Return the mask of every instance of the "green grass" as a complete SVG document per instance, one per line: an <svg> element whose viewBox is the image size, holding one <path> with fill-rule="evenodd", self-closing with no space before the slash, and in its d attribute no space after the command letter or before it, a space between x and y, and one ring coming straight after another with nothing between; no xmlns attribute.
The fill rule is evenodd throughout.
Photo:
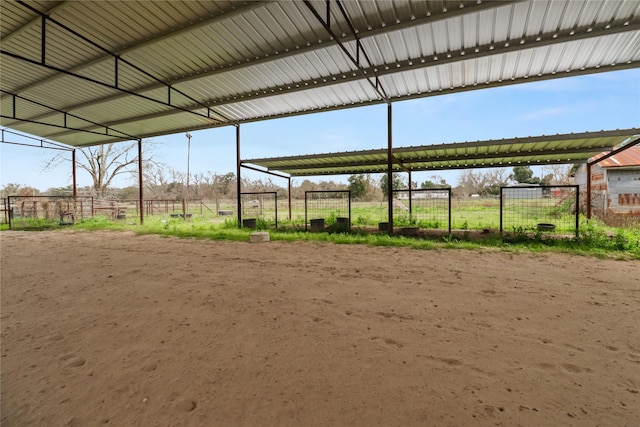
<svg viewBox="0 0 640 427"><path fill-rule="evenodd" d="M384 233L368 233L356 230L348 233L312 233L304 231L303 224L277 230L269 229L271 241L303 241L326 242L337 244L361 244L373 246L382 246L405 247L422 250L455 249L480 250L485 249L508 251L543 252L558 252L619 259L640 259L640 229L610 229L595 220L587 221L583 219L579 236L562 238L533 230L525 229L516 229L501 236L497 235L481 239L472 238L470 231L459 232L446 237L425 239L401 236L390 236ZM99 217L86 219L64 228L68 229L92 231L97 230L132 231L137 234L155 234L159 235L212 240L248 241L252 229L237 229L237 220L228 218L221 222L195 216L186 222L180 218L154 217L147 217L143 226L134 221L112 221ZM44 230L58 227L34 225L27 230ZM258 222L258 229L268 229L268 224Z"/></svg>

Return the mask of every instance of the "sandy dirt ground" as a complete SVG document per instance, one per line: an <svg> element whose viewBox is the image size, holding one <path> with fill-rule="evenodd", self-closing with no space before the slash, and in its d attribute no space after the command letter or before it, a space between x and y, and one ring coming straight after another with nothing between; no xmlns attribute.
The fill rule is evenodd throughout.
<svg viewBox="0 0 640 427"><path fill-rule="evenodd" d="M201 241L107 232L76 232L69 230L48 232L1 232L1 426L497 426L640 426L640 263L561 255L449 250L435 251L309 243L258 243Z"/></svg>

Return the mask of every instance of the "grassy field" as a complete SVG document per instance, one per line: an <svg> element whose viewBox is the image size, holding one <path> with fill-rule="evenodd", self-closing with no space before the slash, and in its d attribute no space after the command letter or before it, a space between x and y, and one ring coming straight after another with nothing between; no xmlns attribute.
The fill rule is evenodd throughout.
<svg viewBox="0 0 640 427"><path fill-rule="evenodd" d="M453 199L451 212L452 234L447 233L448 211L445 205L429 206L414 204L412 215L402 209L394 210L394 224L399 232L404 227L420 227L437 233L412 238L403 236L389 236L378 231L378 223L387 220L387 202L352 203L351 210L352 227L349 233L335 233L334 226L338 217L348 216L349 210L346 204L308 213L307 220L320 216L324 218L328 233L305 233L305 218L304 201L294 201L291 210L293 220L289 220L289 209L286 203L279 203L277 214L279 228L275 229L276 211L265 207L244 209L243 218L256 218L257 229L270 230L271 240L314 240L356 244L408 246L425 249L452 247L461 248L474 248L491 247L503 250L523 249L538 251L564 251L601 256L640 259L640 231L639 227L625 228L606 228L601 222L580 217L580 232L575 234L575 217L568 206L555 205L549 208L547 202L528 201L525 207L505 205L505 219L510 219L510 209L517 212L517 225L505 225L503 234L497 233L500 223L499 199ZM190 216L185 220L181 217L182 208L180 203L169 209L154 209L155 215L146 215L144 225L139 225L138 212L129 208L126 219L114 220L101 216L79 219L66 228L93 230L98 229L131 230L135 232L213 239L247 240L253 229L239 229L235 213L235 200L189 206ZM13 228L31 230L42 230L61 227L55 219L17 219ZM535 225L540 222L558 224L555 234L539 231ZM216 215L220 211L226 211L232 215ZM9 225L2 224L0 229L7 230Z"/></svg>

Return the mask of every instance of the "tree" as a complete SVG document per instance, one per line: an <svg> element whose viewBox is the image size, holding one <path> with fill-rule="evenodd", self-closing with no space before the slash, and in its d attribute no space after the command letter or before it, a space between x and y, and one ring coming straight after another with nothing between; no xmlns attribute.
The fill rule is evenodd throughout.
<svg viewBox="0 0 640 427"><path fill-rule="evenodd" d="M487 179L486 175L480 172L475 172L470 169L468 169L460 174L458 182L458 188L457 192L463 193L466 197L472 194L481 194L483 191L487 183Z"/></svg>
<svg viewBox="0 0 640 427"><path fill-rule="evenodd" d="M444 188L449 188L451 187L442 176L438 175L431 175L428 180L422 182L420 187L421 189Z"/></svg>
<svg viewBox="0 0 640 427"><path fill-rule="evenodd" d="M97 198L104 197L115 177L121 175L126 174L137 173L136 165L138 164L137 150L138 142L131 143L119 143L99 145L99 146L77 149L76 162L77 168L85 171L91 176L93 192ZM64 153L59 153L49 160L45 166L45 170L49 169L57 165L62 161L69 160ZM148 157L143 159L143 164L151 165L152 161L152 156L147 149Z"/></svg>
<svg viewBox="0 0 640 427"><path fill-rule="evenodd" d="M546 174L544 178L549 177L549 184L558 185L564 185L572 183L572 171L573 165L569 164L550 164L542 167L543 172Z"/></svg>
<svg viewBox="0 0 640 427"><path fill-rule="evenodd" d="M61 187L53 187L49 188L45 191L45 195L50 196L69 196L73 195L73 187L74 186L70 185L69 186Z"/></svg>
<svg viewBox="0 0 640 427"><path fill-rule="evenodd" d="M6 198L8 196L14 196L18 195L20 191L24 188L21 184L13 183L9 183L2 187L0 191L0 195L2 198Z"/></svg>
<svg viewBox="0 0 640 427"><path fill-rule="evenodd" d="M358 174L354 175L350 175L348 179L349 185L348 187L351 193L351 197L354 199L363 199L366 194L367 190L367 183L365 178L363 174Z"/></svg>
<svg viewBox="0 0 640 427"><path fill-rule="evenodd" d="M0 194L2 198L9 196L19 196L23 197L36 196L41 195L40 190L29 186L24 186L20 184L12 183L8 183L0 190Z"/></svg>
<svg viewBox="0 0 640 427"><path fill-rule="evenodd" d="M399 173L392 173L392 184L391 186L392 190L399 190L405 188L406 184L404 180ZM388 194L388 174L383 174L380 180L380 187L383 193L384 198L386 199Z"/></svg>
<svg viewBox="0 0 640 427"><path fill-rule="evenodd" d="M234 173L233 172L229 172L221 177L220 178L220 187L222 194L227 195L228 195L231 190L231 184L236 182L236 177Z"/></svg>
<svg viewBox="0 0 640 427"><path fill-rule="evenodd" d="M496 168L494 169L489 169L484 172L485 182L485 187L480 194L487 195L500 195L500 187L507 185L509 178L506 168Z"/></svg>
<svg viewBox="0 0 640 427"><path fill-rule="evenodd" d="M533 172L529 166L513 166L513 172L510 176L511 179L519 183L528 183L532 184L539 183L539 178L537 183L533 176Z"/></svg>
<svg viewBox="0 0 640 427"><path fill-rule="evenodd" d="M438 186L433 181L429 180L422 182L421 186L419 187L422 189L428 189L437 188Z"/></svg>

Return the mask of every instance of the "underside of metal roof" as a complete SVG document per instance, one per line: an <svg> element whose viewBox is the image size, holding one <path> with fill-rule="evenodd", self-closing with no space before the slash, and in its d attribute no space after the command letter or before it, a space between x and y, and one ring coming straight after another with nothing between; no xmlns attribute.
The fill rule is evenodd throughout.
<svg viewBox="0 0 640 427"><path fill-rule="evenodd" d="M536 165L580 163L604 151L611 151L622 146L636 144L640 138L640 128L621 130L494 140L398 148L393 149L393 171L413 171L497 167L510 167L524 165ZM268 171L284 172L292 176L310 176L369 173L385 173L388 168L388 149L372 150L247 160L243 164L256 165Z"/></svg>
<svg viewBox="0 0 640 427"><path fill-rule="evenodd" d="M0 125L75 147L108 143L242 123L278 117L408 99L539 80L640 67L640 3L636 0L593 1L569 0L487 1L482 0L282 1L269 2L172 0L166 1L0 1L1 41ZM407 151L407 159L399 148L394 155L410 164L415 151ZM444 160L435 167L449 167L463 160Z"/></svg>

